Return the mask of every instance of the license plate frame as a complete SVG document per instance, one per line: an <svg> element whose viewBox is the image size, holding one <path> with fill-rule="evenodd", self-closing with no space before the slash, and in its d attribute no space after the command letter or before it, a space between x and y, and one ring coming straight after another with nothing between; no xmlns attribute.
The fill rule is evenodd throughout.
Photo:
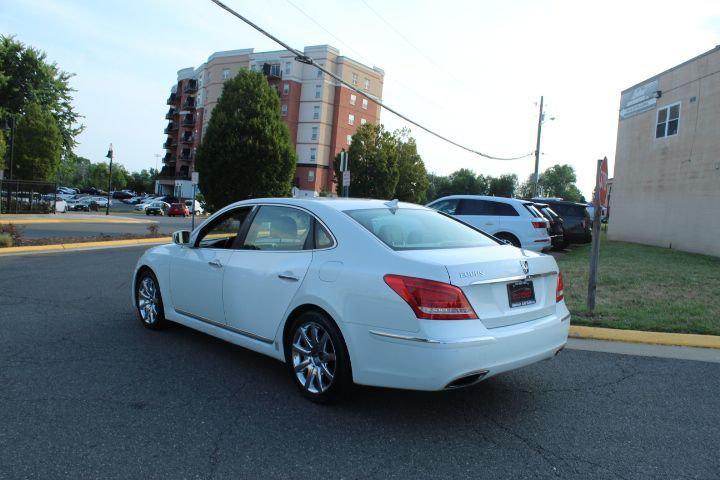
<svg viewBox="0 0 720 480"><path fill-rule="evenodd" d="M520 280L506 284L507 285L509 307L514 308L532 305L536 303L533 281L531 280Z"/></svg>

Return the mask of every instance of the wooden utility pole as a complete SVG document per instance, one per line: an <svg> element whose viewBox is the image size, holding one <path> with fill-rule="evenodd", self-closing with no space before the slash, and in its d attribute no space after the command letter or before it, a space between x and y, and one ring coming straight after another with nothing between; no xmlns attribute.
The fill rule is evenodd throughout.
<svg viewBox="0 0 720 480"><path fill-rule="evenodd" d="M541 95L539 110L537 133L536 147L535 154L535 164L533 182L533 197L538 197L539 166L540 152L541 137L543 118L543 105L544 97Z"/></svg>
<svg viewBox="0 0 720 480"><path fill-rule="evenodd" d="M596 293L598 272L600 239L601 215L602 206L607 192L607 157L597 161L596 184L593 199L594 212L592 230L592 241L588 287L587 302L587 308L590 313L593 313L596 301Z"/></svg>

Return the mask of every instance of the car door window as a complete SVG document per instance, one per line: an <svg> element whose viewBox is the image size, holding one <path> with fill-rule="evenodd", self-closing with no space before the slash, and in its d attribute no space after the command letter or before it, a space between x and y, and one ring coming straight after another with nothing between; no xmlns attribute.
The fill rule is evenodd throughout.
<svg viewBox="0 0 720 480"><path fill-rule="evenodd" d="M244 249L278 251L292 251L312 248L312 244L306 246L312 223L312 218L308 213L295 208L280 206L262 206L250 225L242 247Z"/></svg>
<svg viewBox="0 0 720 480"><path fill-rule="evenodd" d="M315 246L316 249L323 249L332 247L334 243L332 236L329 233L320 223L319 221L315 220L314 224Z"/></svg>
<svg viewBox="0 0 720 480"><path fill-rule="evenodd" d="M241 228L243 223L252 209L251 207L244 207L232 210L220 216L201 231L196 242L196 246L202 248L214 248L227 249L232 248Z"/></svg>
<svg viewBox="0 0 720 480"><path fill-rule="evenodd" d="M458 199L451 199L447 200L443 200L430 205L429 207L447 214L452 215L456 214L457 209L459 201Z"/></svg>
<svg viewBox="0 0 720 480"><path fill-rule="evenodd" d="M493 204L494 214L500 216L519 216L519 214L513 205L505 203L495 202L490 202Z"/></svg>
<svg viewBox="0 0 720 480"><path fill-rule="evenodd" d="M464 199L461 203L459 210L457 213L459 215L495 215L493 207L494 202L479 200Z"/></svg>

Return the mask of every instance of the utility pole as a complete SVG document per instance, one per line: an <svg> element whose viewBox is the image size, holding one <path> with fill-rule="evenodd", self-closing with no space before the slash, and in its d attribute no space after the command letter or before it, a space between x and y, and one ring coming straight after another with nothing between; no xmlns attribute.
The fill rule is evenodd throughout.
<svg viewBox="0 0 720 480"><path fill-rule="evenodd" d="M537 137L535 155L535 163L533 183L533 197L538 197L539 166L540 152L541 138L542 126L544 113L543 112L543 102L544 98L545 97L541 96L539 110L537 133Z"/></svg>
<svg viewBox="0 0 720 480"><path fill-rule="evenodd" d="M108 192L107 193L106 216L109 215L109 207L111 199L111 195L112 173L112 164L114 155L112 143L111 143L106 157L110 159L109 166Z"/></svg>
<svg viewBox="0 0 720 480"><path fill-rule="evenodd" d="M162 155L155 153L157 154L154 154L156 161L156 169L155 167L156 173L158 170L158 160L161 156Z"/></svg>

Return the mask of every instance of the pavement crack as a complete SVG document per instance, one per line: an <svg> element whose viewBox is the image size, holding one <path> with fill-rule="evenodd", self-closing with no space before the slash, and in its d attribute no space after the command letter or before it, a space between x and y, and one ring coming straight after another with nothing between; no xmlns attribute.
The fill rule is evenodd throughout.
<svg viewBox="0 0 720 480"><path fill-rule="evenodd" d="M226 422L218 433L212 444L212 449L209 458L209 468L207 478L210 479L214 478L219 464L219 455L223 439L230 429L235 426L241 415L242 412L239 408L236 413L229 422ZM246 383L244 382L229 396L231 400L238 399L240 393L245 387Z"/></svg>

